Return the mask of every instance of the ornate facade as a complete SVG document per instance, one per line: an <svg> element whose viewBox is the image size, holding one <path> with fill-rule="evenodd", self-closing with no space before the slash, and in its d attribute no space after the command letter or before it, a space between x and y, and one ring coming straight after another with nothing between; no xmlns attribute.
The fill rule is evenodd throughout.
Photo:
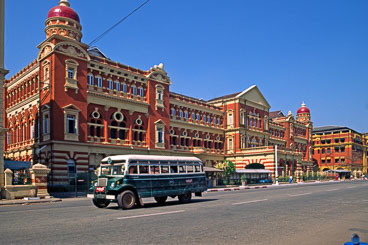
<svg viewBox="0 0 368 245"><path fill-rule="evenodd" d="M291 174L311 167L310 155L312 125L309 111L298 112L296 120L290 112L287 116L271 116L270 106L255 84L242 92L206 101L175 93L170 91L171 80L161 63L147 70L141 70L110 60L96 47L90 47L82 42L82 28L78 15L70 6L68 1L61 0L59 5L49 11L45 29L46 39L38 46L39 52L37 58L26 67L7 80L4 86L5 100L4 106L5 124L9 130L5 143L5 155L9 159L39 162L50 167L49 182L54 184L67 182L71 172L88 172L96 168L103 157L115 154L137 154L194 155L200 158L210 167L226 159L233 160L239 170L252 162L262 163L268 169L275 172L274 145L279 145L280 174Z"/></svg>
<svg viewBox="0 0 368 245"><path fill-rule="evenodd" d="M320 168L320 170L347 170L352 172L355 176L358 174L362 175L363 174L367 175L368 168L367 164L368 138L366 134L359 133L347 127L335 126L326 126L322 127L318 127L313 130L313 158Z"/></svg>

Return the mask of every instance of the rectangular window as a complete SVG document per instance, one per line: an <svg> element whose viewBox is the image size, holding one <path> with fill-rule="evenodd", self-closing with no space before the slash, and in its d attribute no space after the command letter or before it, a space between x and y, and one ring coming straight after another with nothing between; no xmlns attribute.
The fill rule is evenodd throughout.
<svg viewBox="0 0 368 245"><path fill-rule="evenodd" d="M157 142L159 143L163 143L163 129L161 128L157 128Z"/></svg>
<svg viewBox="0 0 368 245"><path fill-rule="evenodd" d="M109 89L113 90L113 81L112 80L108 80Z"/></svg>
<svg viewBox="0 0 368 245"><path fill-rule="evenodd" d="M119 81L115 81L115 89L118 91L120 91L120 82Z"/></svg>
<svg viewBox="0 0 368 245"><path fill-rule="evenodd" d="M345 159L343 158L341 158L341 162L344 163L345 161Z"/></svg>
<svg viewBox="0 0 368 245"><path fill-rule="evenodd" d="M76 133L76 127L75 116L73 115L67 115L67 133L74 134Z"/></svg>
<svg viewBox="0 0 368 245"><path fill-rule="evenodd" d="M325 154L325 149L323 147L322 152L322 154Z"/></svg>
<svg viewBox="0 0 368 245"><path fill-rule="evenodd" d="M339 138L335 138L335 143L339 143Z"/></svg>
<svg viewBox="0 0 368 245"><path fill-rule="evenodd" d="M11 134L9 131L7 134L7 144L12 144L11 139Z"/></svg>
<svg viewBox="0 0 368 245"><path fill-rule="evenodd" d="M34 125L31 125L30 128L30 138L33 139L34 139L35 135L34 134Z"/></svg>
<svg viewBox="0 0 368 245"><path fill-rule="evenodd" d="M94 85L94 79L93 75L89 74L88 77L88 84L90 85Z"/></svg>
<svg viewBox="0 0 368 245"><path fill-rule="evenodd" d="M325 144L325 140L321 140L321 144Z"/></svg>
<svg viewBox="0 0 368 245"><path fill-rule="evenodd" d="M140 97L144 97L144 92L143 88L139 88L139 93Z"/></svg>
<svg viewBox="0 0 368 245"><path fill-rule="evenodd" d="M343 143L345 142L345 138L341 138L340 140L342 144Z"/></svg>
<svg viewBox="0 0 368 245"><path fill-rule="evenodd" d="M322 159L321 162L324 163L325 163L325 159Z"/></svg>
<svg viewBox="0 0 368 245"><path fill-rule="evenodd" d="M327 163L331 163L331 159L327 159Z"/></svg>
<svg viewBox="0 0 368 245"><path fill-rule="evenodd" d="M133 95L137 95L137 88L134 86L132 86L132 93Z"/></svg>
<svg viewBox="0 0 368 245"><path fill-rule="evenodd" d="M186 110L185 114L185 118L188 119L188 112Z"/></svg>
<svg viewBox="0 0 368 245"><path fill-rule="evenodd" d="M163 100L163 95L161 90L157 90L157 99L159 100Z"/></svg>
<svg viewBox="0 0 368 245"><path fill-rule="evenodd" d="M167 165L161 165L161 172L162 174L166 174L169 173L169 166Z"/></svg>
<svg viewBox="0 0 368 245"><path fill-rule="evenodd" d="M73 79L74 79L74 72L75 72L74 68L70 68L69 66L68 71L68 78Z"/></svg>
<svg viewBox="0 0 368 245"><path fill-rule="evenodd" d="M140 165L139 168L139 173L142 174L148 174L149 172L149 166L147 165Z"/></svg>
<svg viewBox="0 0 368 245"><path fill-rule="evenodd" d="M121 90L125 93L127 93L127 85L125 83L121 86L123 86L123 90Z"/></svg>
<svg viewBox="0 0 368 245"><path fill-rule="evenodd" d="M102 78L101 77L97 77L97 85L98 87L102 87Z"/></svg>
<svg viewBox="0 0 368 245"><path fill-rule="evenodd" d="M342 153L345 152L345 147L341 147L340 150Z"/></svg>
<svg viewBox="0 0 368 245"><path fill-rule="evenodd" d="M330 150L330 148L327 148L327 153L331 153Z"/></svg>
<svg viewBox="0 0 368 245"><path fill-rule="evenodd" d="M230 114L228 116L228 125L231 126L233 125L233 116L234 115Z"/></svg>
<svg viewBox="0 0 368 245"><path fill-rule="evenodd" d="M43 132L44 134L48 134L49 132L49 116L47 113L44 117L43 126Z"/></svg>

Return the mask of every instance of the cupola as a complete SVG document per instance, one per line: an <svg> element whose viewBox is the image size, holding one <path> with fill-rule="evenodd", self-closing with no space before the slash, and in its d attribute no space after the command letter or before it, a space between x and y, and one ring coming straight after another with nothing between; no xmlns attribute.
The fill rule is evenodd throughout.
<svg viewBox="0 0 368 245"><path fill-rule="evenodd" d="M48 38L53 35L58 35L62 36L79 41L81 41L82 33L81 34L82 27L80 24L80 20L78 14L70 7L70 3L66 0L60 0L59 5L52 8L48 13L45 30L46 36Z"/></svg>

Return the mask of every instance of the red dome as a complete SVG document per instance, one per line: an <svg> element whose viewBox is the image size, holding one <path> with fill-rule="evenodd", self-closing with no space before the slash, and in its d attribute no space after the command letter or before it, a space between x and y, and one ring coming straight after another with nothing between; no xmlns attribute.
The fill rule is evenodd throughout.
<svg viewBox="0 0 368 245"><path fill-rule="evenodd" d="M78 23L80 22L78 14L71 8L67 6L54 6L48 13L48 17L46 18L59 17L63 17L72 19L78 22Z"/></svg>
<svg viewBox="0 0 368 245"><path fill-rule="evenodd" d="M304 113L310 113L310 110L306 107L304 103L303 103L301 107L301 108L298 109L297 114Z"/></svg>

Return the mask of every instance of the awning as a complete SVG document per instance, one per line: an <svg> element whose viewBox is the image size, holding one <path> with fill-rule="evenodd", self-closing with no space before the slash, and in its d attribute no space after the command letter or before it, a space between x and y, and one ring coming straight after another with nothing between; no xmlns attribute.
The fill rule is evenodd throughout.
<svg viewBox="0 0 368 245"><path fill-rule="evenodd" d="M207 172L223 172L223 170L217 169L218 168L208 167L204 166L204 171Z"/></svg>
<svg viewBox="0 0 368 245"><path fill-rule="evenodd" d="M29 161L20 161L4 160L4 167L5 171L7 169L14 170L27 169L31 168L31 162Z"/></svg>
<svg viewBox="0 0 368 245"><path fill-rule="evenodd" d="M346 170L327 170L327 172L342 173L349 173L352 171Z"/></svg>
<svg viewBox="0 0 368 245"><path fill-rule="evenodd" d="M269 170L265 169L236 169L236 171L234 172L239 173L243 173L241 174L248 173L262 173L266 174L273 173Z"/></svg>

